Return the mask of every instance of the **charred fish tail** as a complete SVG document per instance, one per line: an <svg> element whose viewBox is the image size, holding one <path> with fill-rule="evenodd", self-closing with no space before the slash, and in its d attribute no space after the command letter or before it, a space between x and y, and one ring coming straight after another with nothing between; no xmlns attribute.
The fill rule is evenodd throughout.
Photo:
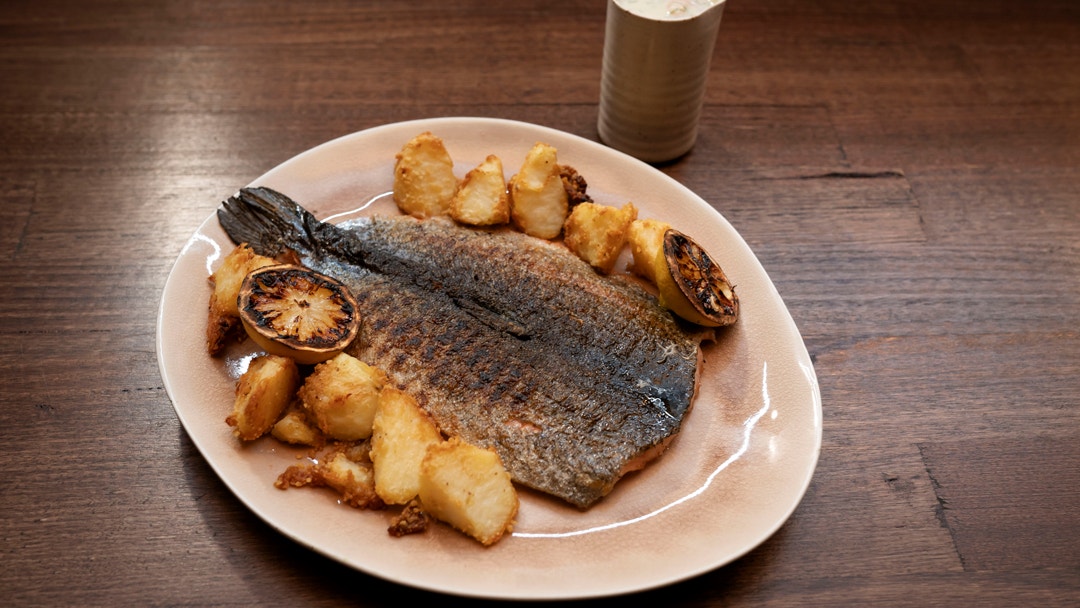
<svg viewBox="0 0 1080 608"><path fill-rule="evenodd" d="M309 212L285 195L268 187L242 188L236 195L224 201L217 211L219 222L231 239L238 244L247 242L257 253L270 257L275 257L290 249L303 257L318 256L320 246L319 237L324 225Z"/></svg>

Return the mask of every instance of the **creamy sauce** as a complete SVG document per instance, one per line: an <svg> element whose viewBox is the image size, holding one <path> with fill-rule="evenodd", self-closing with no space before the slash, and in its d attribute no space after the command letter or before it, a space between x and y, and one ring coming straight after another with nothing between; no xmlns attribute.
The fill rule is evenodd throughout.
<svg viewBox="0 0 1080 608"><path fill-rule="evenodd" d="M722 3L725 0L615 0L616 4L631 13L644 18L656 20L680 20L693 18L703 13L710 8Z"/></svg>

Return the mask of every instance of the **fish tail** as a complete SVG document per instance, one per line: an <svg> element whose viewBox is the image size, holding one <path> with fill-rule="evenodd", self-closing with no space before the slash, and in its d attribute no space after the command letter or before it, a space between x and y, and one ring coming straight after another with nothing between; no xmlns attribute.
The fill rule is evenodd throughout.
<svg viewBox="0 0 1080 608"><path fill-rule="evenodd" d="M258 254L275 258L289 249L303 257L316 255L319 248L318 234L323 225L309 212L285 195L267 187L242 188L236 195L223 202L217 213L219 221L224 230L235 243L247 243Z"/></svg>

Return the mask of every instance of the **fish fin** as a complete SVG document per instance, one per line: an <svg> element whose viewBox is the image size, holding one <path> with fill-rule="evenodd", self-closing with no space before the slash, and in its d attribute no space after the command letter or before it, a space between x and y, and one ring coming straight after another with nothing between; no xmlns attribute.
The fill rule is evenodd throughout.
<svg viewBox="0 0 1080 608"><path fill-rule="evenodd" d="M270 188L257 187L242 189L235 195L224 201L217 211L219 222L231 239L237 243L248 243L258 254L276 258L290 250L302 256L315 255L320 246L317 235L322 224L309 212L285 195Z"/></svg>

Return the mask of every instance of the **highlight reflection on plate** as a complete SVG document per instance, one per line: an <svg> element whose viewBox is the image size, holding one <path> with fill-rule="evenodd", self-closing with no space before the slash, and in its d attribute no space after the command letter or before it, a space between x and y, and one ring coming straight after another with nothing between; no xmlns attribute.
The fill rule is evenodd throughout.
<svg viewBox="0 0 1080 608"><path fill-rule="evenodd" d="M518 122L479 118L443 118L391 124L339 138L300 154L252 182L284 192L323 219L343 221L360 214L395 213L390 197L394 156L412 136L428 130L444 139L460 176L491 154L497 154L511 174L534 143L541 140L558 148L560 162L572 165L588 179L590 195L599 203L619 206L632 200L642 217L659 217L694 238L719 260L740 296L740 320L707 347L698 397L671 449L643 471L625 477L608 497L585 512L532 492L521 490L521 507L513 535L488 548L439 524L424 534L395 539L387 534L388 514L358 510L339 504L331 492L308 489L281 491L272 486L278 474L305 454L266 439L241 447L224 422L232 403L234 382L256 351L248 344L236 345L220 360L205 354L204 333L209 273L233 245L211 214L185 244L166 283L159 313L157 348L161 373L181 423L208 463L242 502L275 529L305 546L371 575L419 588L466 596L507 599L562 599L596 597L639 591L682 580L729 563L763 542L787 520L805 493L817 461L821 439L821 404L815 373L798 330L764 269L734 228L701 198L654 168L594 142L548 128Z"/></svg>

